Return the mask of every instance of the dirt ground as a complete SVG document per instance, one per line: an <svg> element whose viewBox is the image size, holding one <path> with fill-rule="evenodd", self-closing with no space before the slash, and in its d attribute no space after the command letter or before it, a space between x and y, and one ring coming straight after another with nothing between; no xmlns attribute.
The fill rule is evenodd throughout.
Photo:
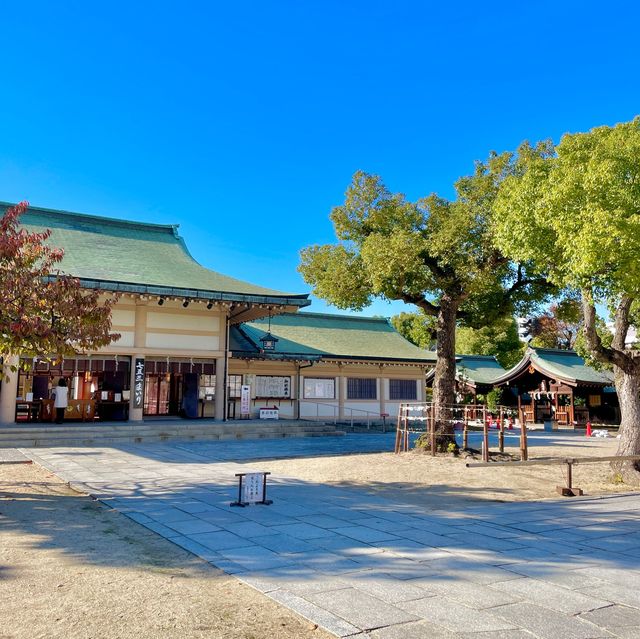
<svg viewBox="0 0 640 639"><path fill-rule="evenodd" d="M450 510L459 507L473 506L486 501L518 501L557 498L556 486L565 484L565 466L547 466L475 468L466 468L465 463L479 460L448 457L434 457L412 451L398 455L388 453L353 455L346 457L323 457L253 462L249 465L274 474L299 478L303 480L345 487L356 487L405 503L411 503L429 508ZM530 446L529 460L541 458L611 456L615 454L618 442L615 438L578 438L572 446ZM615 482L609 464L605 462L573 466L573 486L582 488L587 496L634 490Z"/></svg>
<svg viewBox="0 0 640 639"><path fill-rule="evenodd" d="M55 476L35 465L0 465L0 639L47 638L160 638L327 639L330 635L258 593L114 511L70 490ZM410 452L398 456L388 453L253 462L246 465L281 475L344 487L356 487L406 503L413 503L429 508L453 510L486 502L558 498L554 486L565 483L560 466L513 468L465 468L465 458L436 457ZM530 458L599 456L615 454L616 439L579 439L574 446L531 447ZM631 488L614 482L608 463L575 466L574 483L590 495L627 491Z"/></svg>
<svg viewBox="0 0 640 639"><path fill-rule="evenodd" d="M153 639L157 638L328 639L330 635L255 591L125 517L69 489L54 476L34 465L0 465L0 639L71 638L114 639L124 638Z"/></svg>

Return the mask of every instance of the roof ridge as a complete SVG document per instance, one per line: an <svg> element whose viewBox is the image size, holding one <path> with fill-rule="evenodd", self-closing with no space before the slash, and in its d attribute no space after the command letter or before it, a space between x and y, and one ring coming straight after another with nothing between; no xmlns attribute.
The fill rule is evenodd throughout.
<svg viewBox="0 0 640 639"><path fill-rule="evenodd" d="M528 347L532 350L537 353L543 352L554 353L571 354L581 356L573 349L550 348L546 347Z"/></svg>
<svg viewBox="0 0 640 639"><path fill-rule="evenodd" d="M383 322L389 325L389 319L385 317L361 316L335 313L317 312L303 312L297 313L283 313L272 318L287 316L298 316L303 315L306 317L312 317L336 319L349 319L357 321L364 321Z"/></svg>
<svg viewBox="0 0 640 639"><path fill-rule="evenodd" d="M179 224L162 224L102 216L93 214L82 213L60 209L55 209L36 206L29 204L25 213L36 212L59 215L76 218L87 221L92 220L112 225L162 232L168 232L177 238L181 237L178 232ZM17 205L6 201L0 201L0 207L12 207Z"/></svg>

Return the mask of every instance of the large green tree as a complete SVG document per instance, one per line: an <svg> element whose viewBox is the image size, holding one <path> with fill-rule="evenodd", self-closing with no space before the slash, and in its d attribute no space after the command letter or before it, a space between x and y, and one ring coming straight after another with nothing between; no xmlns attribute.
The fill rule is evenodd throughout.
<svg viewBox="0 0 640 639"><path fill-rule="evenodd" d="M409 341L418 346L427 350L431 350L435 347L437 334L435 317L426 314L420 310L417 312L402 312L395 316L391 317L391 323L397 331Z"/></svg>
<svg viewBox="0 0 640 639"><path fill-rule="evenodd" d="M504 180L494 206L496 240L506 254L517 260L527 260L561 286L568 286L581 292L585 342L592 356L599 361L613 367L622 416L618 454L640 454L640 352L626 345L629 328L640 296L640 119L610 127L598 127L586 133L565 135L555 148L549 142L532 148L528 143L521 146L516 164L519 170ZM614 335L610 345L605 343L598 332L597 303L608 304L614 319ZM616 463L627 481L640 482L636 463Z"/></svg>
<svg viewBox="0 0 640 639"><path fill-rule="evenodd" d="M481 355L494 355L500 364L507 369L512 367L521 360L526 346L519 338L517 325L513 316L506 316L478 329L462 326L456 330L456 349L458 354Z"/></svg>
<svg viewBox="0 0 640 639"><path fill-rule="evenodd" d="M404 195L390 192L378 176L357 172L347 190L344 203L334 208L330 215L338 240L336 244L311 246L302 250L300 270L304 278L313 288L315 294L340 308L363 309L376 297L402 301L416 306L426 314L435 318L437 359L434 382L434 398L440 446L446 442L451 431L447 409L454 401L455 367L455 335L457 322L477 327L511 312L517 307L530 305L548 290L546 282L529 276L526 263L513 263L494 245L491 228L492 205L501 182L512 170L512 154L492 154L486 163L477 163L473 174L456 181L456 200L450 201L434 194L416 202L407 201Z"/></svg>
<svg viewBox="0 0 640 639"><path fill-rule="evenodd" d="M494 355L503 367L509 368L516 364L522 357L525 345L519 338L517 325L514 318L510 316L505 316L488 325L478 328L472 328L468 326L457 326L455 340L457 354L484 355ZM391 318L391 322L398 332L408 340L420 347L428 349L434 348L436 338L435 318L427 315L423 311L417 312L403 312Z"/></svg>

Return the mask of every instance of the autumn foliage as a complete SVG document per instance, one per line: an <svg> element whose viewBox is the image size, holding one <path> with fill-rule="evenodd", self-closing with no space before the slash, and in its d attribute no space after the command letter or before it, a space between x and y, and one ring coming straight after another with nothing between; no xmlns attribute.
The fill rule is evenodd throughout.
<svg viewBox="0 0 640 639"><path fill-rule="evenodd" d="M19 217L28 207L26 201L8 209L0 222L0 356L27 355L45 358L57 358L102 347L119 338L119 334L111 333L111 310L116 298L101 300L99 292L83 289L78 279L62 274L57 267L63 258L63 250L48 246L46 242L51 232L32 233L19 225Z"/></svg>

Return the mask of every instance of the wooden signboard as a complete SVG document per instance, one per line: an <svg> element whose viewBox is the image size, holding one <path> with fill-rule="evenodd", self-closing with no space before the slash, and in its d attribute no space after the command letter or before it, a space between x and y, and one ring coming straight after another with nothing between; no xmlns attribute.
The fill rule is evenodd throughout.
<svg viewBox="0 0 640 639"><path fill-rule="evenodd" d="M241 400L240 405L242 418L248 418L250 415L250 409L251 387L248 385L241 385Z"/></svg>
<svg viewBox="0 0 640 639"><path fill-rule="evenodd" d="M255 472L251 473L237 473L236 475L239 479L238 492L238 497L237 501L230 504L232 506L244 507L250 505L271 505L272 501L266 499L266 478L269 472Z"/></svg>
<svg viewBox="0 0 640 639"><path fill-rule="evenodd" d="M134 394L133 408L142 408L144 401L145 366L145 360L141 358L135 358L134 377L134 386L133 390Z"/></svg>

